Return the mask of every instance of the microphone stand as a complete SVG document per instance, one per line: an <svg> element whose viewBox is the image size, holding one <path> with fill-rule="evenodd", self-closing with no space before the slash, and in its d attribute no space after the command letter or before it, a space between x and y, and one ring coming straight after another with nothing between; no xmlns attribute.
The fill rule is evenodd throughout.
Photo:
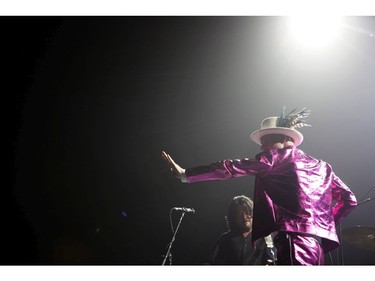
<svg viewBox="0 0 375 281"><path fill-rule="evenodd" d="M372 197L369 197L357 204L357 206L358 206L368 202L374 199L374 197L370 198Z"/></svg>
<svg viewBox="0 0 375 281"><path fill-rule="evenodd" d="M169 246L166 255L164 257L164 261L163 259L162 265L164 266L167 259L168 258L170 258L170 265L172 265L172 256L171 251L172 245L174 241L179 228L183 218L185 214L185 212L182 212L179 222L175 231L174 232L171 242L170 241Z"/></svg>
<svg viewBox="0 0 375 281"><path fill-rule="evenodd" d="M338 227L339 229L339 240L341 245L338 249L338 256L339 254L338 259L342 258L341 259L341 261L339 261L339 264L344 265L344 253L343 244L341 238L342 234L341 236L342 231L341 226L341 222ZM358 203L357 202L356 208L361 205L370 201L374 199L375 197L369 197L365 199ZM375 186L373 186L366 194L364 197L368 194L369 194L372 189L374 189Z"/></svg>

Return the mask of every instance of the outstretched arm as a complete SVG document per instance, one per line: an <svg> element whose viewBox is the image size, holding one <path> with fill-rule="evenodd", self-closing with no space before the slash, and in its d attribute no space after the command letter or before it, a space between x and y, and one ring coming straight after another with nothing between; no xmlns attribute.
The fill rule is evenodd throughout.
<svg viewBox="0 0 375 281"><path fill-rule="evenodd" d="M176 163L174 161L170 156L169 154L168 154L164 151L162 151L162 156L167 163L169 164L171 172L178 178L181 179L182 175L183 173L184 175L185 170Z"/></svg>

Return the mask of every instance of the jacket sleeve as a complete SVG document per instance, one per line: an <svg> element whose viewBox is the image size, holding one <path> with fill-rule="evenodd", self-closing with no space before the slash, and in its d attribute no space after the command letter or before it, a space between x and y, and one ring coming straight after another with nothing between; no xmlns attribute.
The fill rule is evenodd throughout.
<svg viewBox="0 0 375 281"><path fill-rule="evenodd" d="M223 265L228 264L227 260L227 256L222 246L226 237L226 233L223 233L216 241L209 254L208 264L211 265Z"/></svg>
<svg viewBox="0 0 375 281"><path fill-rule="evenodd" d="M263 155L256 158L258 159L252 159L248 158L231 160L224 160L217 162L204 166L200 166L186 169L186 179L188 183L204 181L213 180L226 180L233 177L240 177L248 175L255 175L259 173L266 172L272 168L272 156L268 154Z"/></svg>
<svg viewBox="0 0 375 281"><path fill-rule="evenodd" d="M346 185L342 180L333 173L332 176L332 180L331 185L333 198L336 202L333 208L333 214L336 225L337 225L354 209L357 205L357 200L354 194Z"/></svg>

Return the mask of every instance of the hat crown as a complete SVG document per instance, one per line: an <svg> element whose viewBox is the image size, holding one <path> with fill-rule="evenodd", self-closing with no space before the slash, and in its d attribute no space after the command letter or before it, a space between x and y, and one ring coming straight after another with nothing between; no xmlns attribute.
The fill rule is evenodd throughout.
<svg viewBox="0 0 375 281"><path fill-rule="evenodd" d="M264 119L261 124L261 129L263 129L276 128L277 126L278 117L269 117L265 119Z"/></svg>

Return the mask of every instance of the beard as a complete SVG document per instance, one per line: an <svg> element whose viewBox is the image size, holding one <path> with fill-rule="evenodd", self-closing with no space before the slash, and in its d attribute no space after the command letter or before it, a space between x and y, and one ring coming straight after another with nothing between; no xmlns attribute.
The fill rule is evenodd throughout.
<svg viewBox="0 0 375 281"><path fill-rule="evenodd" d="M251 230L252 228L252 224L248 222L248 223L243 224L238 226L239 230L242 232L247 232Z"/></svg>

